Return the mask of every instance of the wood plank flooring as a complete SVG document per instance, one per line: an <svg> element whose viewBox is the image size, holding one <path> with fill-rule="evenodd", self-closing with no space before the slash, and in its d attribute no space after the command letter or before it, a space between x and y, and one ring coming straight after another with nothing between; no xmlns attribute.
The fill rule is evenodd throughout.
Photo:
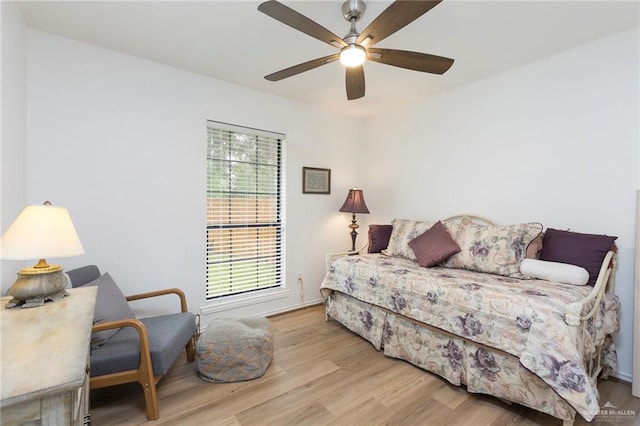
<svg viewBox="0 0 640 426"><path fill-rule="evenodd" d="M561 421L516 404L508 404L492 397L468 393L464 387L456 387L439 377L402 361L386 357L367 342L334 321L325 322L324 307L320 305L271 317L275 335L275 349L273 361L263 378L245 382L221 384L205 383L196 374L195 363L187 363L183 354L159 384L160 419L152 422L146 421L143 395L139 385L131 384L91 391L91 407L92 425L134 425L147 423L161 425L220 425L224 426L273 425L467 425L562 425ZM599 387L602 403L610 402L619 409L640 411L640 400L631 396L630 385L616 380L603 381ZM629 416L618 418L597 418L590 424L619 426L640 424L640 414L634 419ZM590 425L580 417L575 425Z"/></svg>

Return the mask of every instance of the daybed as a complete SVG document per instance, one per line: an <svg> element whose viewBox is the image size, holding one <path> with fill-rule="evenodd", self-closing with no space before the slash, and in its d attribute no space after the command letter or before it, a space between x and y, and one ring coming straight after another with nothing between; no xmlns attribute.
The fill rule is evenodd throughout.
<svg viewBox="0 0 640 426"><path fill-rule="evenodd" d="M465 384L468 391L488 394L535 409L572 424L577 412L590 422L599 411L597 380L599 375L606 376L618 367L615 349L610 335L618 331L619 301L613 290L616 261L614 237L577 233L548 229L542 234L542 225L533 223L500 227L478 217L458 216L439 222L424 222L395 219L387 229L391 233L388 244L384 236L382 253L327 255L327 273L321 287L328 320L332 318L369 341L386 355L404 360L443 377L455 385ZM373 235L371 225L369 251L381 242ZM537 266L524 270L524 264ZM522 272L545 278L535 278Z"/></svg>

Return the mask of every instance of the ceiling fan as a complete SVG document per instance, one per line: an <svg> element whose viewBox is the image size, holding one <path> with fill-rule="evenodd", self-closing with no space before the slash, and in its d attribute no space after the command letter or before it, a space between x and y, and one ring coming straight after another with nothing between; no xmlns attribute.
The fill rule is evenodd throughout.
<svg viewBox="0 0 640 426"><path fill-rule="evenodd" d="M366 6L362 0L346 0L342 6L343 17L352 24L350 31L342 38L298 12L275 0L270 0L259 5L258 10L279 21L310 36L340 49L338 53L319 58L290 67L263 77L270 81L278 81L338 60L346 67L346 89L348 101L364 97L365 91L365 81L363 64L367 59L373 61L402 68L429 73L442 74L450 68L454 61L453 59L423 53L393 49L375 48L373 46L421 16L441 2L442 0L426 1L422 0L395 1L373 20L365 30L360 33L355 29L356 22L363 16Z"/></svg>

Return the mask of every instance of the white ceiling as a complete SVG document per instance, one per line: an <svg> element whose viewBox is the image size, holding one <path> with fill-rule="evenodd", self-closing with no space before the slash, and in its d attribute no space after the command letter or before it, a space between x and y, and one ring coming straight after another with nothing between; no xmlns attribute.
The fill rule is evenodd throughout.
<svg viewBox="0 0 640 426"><path fill-rule="evenodd" d="M452 68L442 76L415 72L372 62L365 63L366 93L364 99L346 101L343 67L335 62L278 82L266 81L263 76L299 63L334 53L337 49L291 28L259 12L256 1L20 1L19 6L29 27L132 55L280 96L318 105L331 110L356 116L367 116L380 113L405 103L522 65L599 38L639 26L640 10L638 0L568 1L536 0L470 1L446 0L406 27L384 40L376 46L429 53L456 59ZM342 37L350 27L339 12L342 1L327 1L282 1ZM357 27L360 31L392 1L367 1L367 11Z"/></svg>

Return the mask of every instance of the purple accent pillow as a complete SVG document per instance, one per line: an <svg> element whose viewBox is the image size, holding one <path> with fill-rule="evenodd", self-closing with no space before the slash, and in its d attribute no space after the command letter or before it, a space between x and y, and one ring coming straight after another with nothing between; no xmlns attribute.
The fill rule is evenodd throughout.
<svg viewBox="0 0 640 426"><path fill-rule="evenodd" d="M368 233L369 239L369 244L368 253L379 253L383 250L387 248L393 227L385 224L386 225L369 225L369 229Z"/></svg>
<svg viewBox="0 0 640 426"><path fill-rule="evenodd" d="M432 267L442 262L451 256L461 251L460 247L452 238L441 221L438 221L430 228L422 234L409 242L409 246L413 251L416 256L419 265L423 267Z"/></svg>
<svg viewBox="0 0 640 426"><path fill-rule="evenodd" d="M539 259L545 261L560 262L579 266L585 268L589 274L589 280L586 285L593 286L596 281L606 254L610 251L617 237L603 235L587 234L559 230L548 228L544 234L542 248Z"/></svg>

